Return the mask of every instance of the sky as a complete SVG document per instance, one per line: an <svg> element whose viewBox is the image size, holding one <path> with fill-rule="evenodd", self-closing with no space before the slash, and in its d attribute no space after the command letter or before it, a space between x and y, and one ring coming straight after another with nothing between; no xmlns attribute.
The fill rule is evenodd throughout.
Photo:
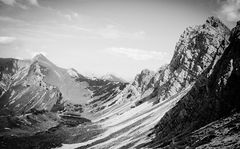
<svg viewBox="0 0 240 149"><path fill-rule="evenodd" d="M21 59L30 59L40 52L57 65L64 68L74 68L80 73L85 75L92 74L98 75L110 74L114 74L128 80L133 79L137 73L146 68L155 71L161 66L170 62L177 42L180 36L187 27L197 25L203 24L209 15L219 17L230 29L234 26L236 21L240 19L240 0L0 0L0 57L11 57Z"/></svg>

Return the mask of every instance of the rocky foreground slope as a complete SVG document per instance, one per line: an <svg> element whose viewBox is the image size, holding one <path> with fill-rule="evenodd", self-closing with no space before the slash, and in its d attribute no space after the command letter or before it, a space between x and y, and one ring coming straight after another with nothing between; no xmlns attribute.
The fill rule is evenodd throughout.
<svg viewBox="0 0 240 149"><path fill-rule="evenodd" d="M146 69L136 76L132 84L118 82L105 79L90 79L79 74L73 69L67 70L58 67L41 55L30 61L23 61L11 59L1 59L1 87L0 105L1 107L0 148L79 148L94 148L98 149L119 148L200 148L208 147L232 148L239 148L239 116L238 112L240 107L239 85L240 47L239 26L230 32L228 28L218 19L214 17L209 17L204 24L187 28L181 36L178 42L170 64L160 67L156 73Z"/></svg>

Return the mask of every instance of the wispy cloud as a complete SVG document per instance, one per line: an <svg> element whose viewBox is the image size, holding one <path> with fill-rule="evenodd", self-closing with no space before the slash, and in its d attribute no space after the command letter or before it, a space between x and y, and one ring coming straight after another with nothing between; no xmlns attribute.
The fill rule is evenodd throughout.
<svg viewBox="0 0 240 149"><path fill-rule="evenodd" d="M86 32L96 37L100 37L106 39L116 40L121 39L125 39L140 40L145 38L145 32L143 31L131 32L127 32L118 28L117 26L113 25L108 25L105 27L94 28L86 27L82 27L79 25L60 24L60 26L66 29L75 30L81 32Z"/></svg>
<svg viewBox="0 0 240 149"><path fill-rule="evenodd" d="M29 4L36 6L39 6L38 0L27 0Z"/></svg>
<svg viewBox="0 0 240 149"><path fill-rule="evenodd" d="M104 38L111 39L123 39L121 38L130 39L143 39L145 36L145 32L143 31L134 32L134 33L125 32L117 28L117 26L113 25L108 25L104 28L96 30L97 35L98 34Z"/></svg>
<svg viewBox="0 0 240 149"><path fill-rule="evenodd" d="M0 36L0 44L9 44L15 41L17 39L14 37L4 36Z"/></svg>
<svg viewBox="0 0 240 149"><path fill-rule="evenodd" d="M51 8L48 7L47 9L54 11L59 15L63 17L69 21L72 21L80 16L79 15L77 12L72 12L74 11L69 12L65 13L67 12L64 13L58 10Z"/></svg>
<svg viewBox="0 0 240 149"><path fill-rule="evenodd" d="M13 6L16 2L15 0L0 0L2 2L7 5L9 5Z"/></svg>
<svg viewBox="0 0 240 149"><path fill-rule="evenodd" d="M19 7L23 9L26 9L30 6L39 6L38 0L0 0L1 2L7 5L11 6L15 6Z"/></svg>
<svg viewBox="0 0 240 149"><path fill-rule="evenodd" d="M220 15L222 17L231 22L234 22L240 19L240 0L221 0L217 1L219 2L221 6L218 12Z"/></svg>
<svg viewBox="0 0 240 149"><path fill-rule="evenodd" d="M5 22L6 22L10 23L14 25L15 23L15 25L18 24L26 25L30 25L30 23L26 22L26 21L14 18L6 16L0 16L0 21Z"/></svg>
<svg viewBox="0 0 240 149"><path fill-rule="evenodd" d="M156 59L163 60L165 62L169 60L170 58L168 53L157 51L149 51L140 49L124 48L119 47L121 48L112 47L114 48L110 48L106 50L112 52L116 54L120 54L132 59L141 61L142 60Z"/></svg>

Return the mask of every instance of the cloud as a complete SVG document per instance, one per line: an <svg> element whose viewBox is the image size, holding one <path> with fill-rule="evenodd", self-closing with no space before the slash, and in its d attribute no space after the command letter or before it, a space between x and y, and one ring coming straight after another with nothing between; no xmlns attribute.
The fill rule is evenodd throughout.
<svg viewBox="0 0 240 149"><path fill-rule="evenodd" d="M168 53L157 51L149 51L140 49L124 48L118 48L115 47L107 49L107 51L114 52L112 53L124 55L128 57L129 58L136 60L142 61L142 60L159 59L159 60L168 61L170 58Z"/></svg>
<svg viewBox="0 0 240 149"><path fill-rule="evenodd" d="M13 6L16 2L15 0L0 0L2 2L7 5Z"/></svg>
<svg viewBox="0 0 240 149"><path fill-rule="evenodd" d="M15 37L1 36L0 37L0 44L9 44L15 41L17 39Z"/></svg>
<svg viewBox="0 0 240 149"><path fill-rule="evenodd" d="M39 6L38 0L27 0L29 4L36 6Z"/></svg>
<svg viewBox="0 0 240 149"><path fill-rule="evenodd" d="M140 31L132 33L125 32L117 28L117 26L113 25L108 25L104 28L102 28L95 31L96 33L104 38L109 39L143 39L145 37L145 33L144 31Z"/></svg>
<svg viewBox="0 0 240 149"><path fill-rule="evenodd" d="M76 12L72 12L72 15L75 17L79 17L79 14Z"/></svg>
<svg viewBox="0 0 240 149"><path fill-rule="evenodd" d="M7 5L11 6L15 6L19 7L23 9L27 9L29 5L30 6L39 6L38 0L0 0L1 2Z"/></svg>
<svg viewBox="0 0 240 149"><path fill-rule="evenodd" d="M226 19L227 21L234 22L238 21L240 18L240 0L219 0L218 2L221 6L218 12L220 15L220 17L222 17Z"/></svg>
<svg viewBox="0 0 240 149"><path fill-rule="evenodd" d="M68 20L71 21L72 20L72 16L68 14L64 14L63 17L64 17Z"/></svg>
<svg viewBox="0 0 240 149"><path fill-rule="evenodd" d="M86 32L97 37L101 37L102 38L114 40L121 39L127 39L136 40L140 40L145 38L145 33L144 31L130 32L126 32L117 28L117 26L112 25L108 25L105 27L99 28L95 28L83 27L75 25L71 25L61 24L62 27L66 29L67 28L73 29L73 30Z"/></svg>
<svg viewBox="0 0 240 149"><path fill-rule="evenodd" d="M25 25L30 25L28 22L18 19L6 16L0 16L0 21L7 22L14 24L19 24L17 23Z"/></svg>
<svg viewBox="0 0 240 149"><path fill-rule="evenodd" d="M63 12L59 10L49 7L43 7L51 11L55 12L60 16L68 20L69 21L71 21L79 17L79 14L78 13L73 11Z"/></svg>
<svg viewBox="0 0 240 149"><path fill-rule="evenodd" d="M105 38L115 39L120 37L120 33L121 34L119 30L117 30L113 25L110 25L106 26L106 28L99 29L97 32L98 34Z"/></svg>

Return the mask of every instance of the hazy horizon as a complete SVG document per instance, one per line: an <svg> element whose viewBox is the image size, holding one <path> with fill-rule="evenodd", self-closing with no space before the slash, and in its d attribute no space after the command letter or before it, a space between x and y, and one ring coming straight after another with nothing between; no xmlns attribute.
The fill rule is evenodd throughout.
<svg viewBox="0 0 240 149"><path fill-rule="evenodd" d="M196 25L203 24L209 15L219 17L230 29L234 26L236 21L240 19L240 0L139 0L57 0L0 0L0 57L10 57L24 59L28 59L39 53L43 54L59 67L76 69L78 72L86 75L92 73L97 75L112 74L127 80L133 79L135 75L145 68L156 71L162 65L169 63L172 57L175 46L180 36L187 27Z"/></svg>

